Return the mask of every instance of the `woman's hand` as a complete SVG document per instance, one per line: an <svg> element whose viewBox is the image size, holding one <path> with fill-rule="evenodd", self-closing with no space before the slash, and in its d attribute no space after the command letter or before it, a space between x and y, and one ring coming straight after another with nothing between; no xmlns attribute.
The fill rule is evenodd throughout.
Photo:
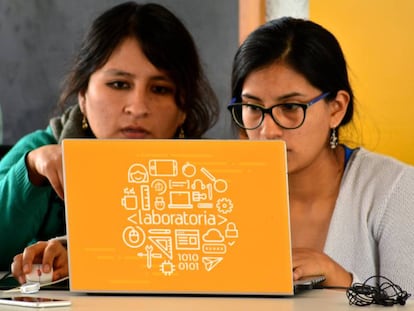
<svg viewBox="0 0 414 311"><path fill-rule="evenodd" d="M292 248L293 262L293 279L297 280L301 278L310 276L323 275L326 279L323 284L326 286L336 286L347 287L351 286L352 280L352 275L327 255L321 252L316 251L312 249L302 248Z"/></svg>
<svg viewBox="0 0 414 311"><path fill-rule="evenodd" d="M32 183L37 186L41 186L49 182L60 198L64 199L63 180L62 151L61 145L46 145L29 152L26 158L26 164L29 174L29 178Z"/></svg>
<svg viewBox="0 0 414 311"><path fill-rule="evenodd" d="M52 280L55 281L67 276L68 276L68 262L67 251L60 241L52 239L46 242L42 241L27 247L24 249L23 253L19 254L14 257L11 270L14 277L23 285L26 281L25 275L31 272L33 263L42 263L42 268L44 273L49 273L53 267L53 275Z"/></svg>

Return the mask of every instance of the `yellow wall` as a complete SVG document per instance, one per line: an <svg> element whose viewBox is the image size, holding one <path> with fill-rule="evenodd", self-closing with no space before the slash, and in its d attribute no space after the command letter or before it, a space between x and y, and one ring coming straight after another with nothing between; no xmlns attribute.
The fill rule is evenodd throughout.
<svg viewBox="0 0 414 311"><path fill-rule="evenodd" d="M368 149L393 156L405 162L414 164L414 0L309 0L310 19L322 25L333 33L339 40L346 56L350 70L350 76L357 100L356 105L358 117L355 123L357 132L353 137L354 142L361 143Z"/></svg>

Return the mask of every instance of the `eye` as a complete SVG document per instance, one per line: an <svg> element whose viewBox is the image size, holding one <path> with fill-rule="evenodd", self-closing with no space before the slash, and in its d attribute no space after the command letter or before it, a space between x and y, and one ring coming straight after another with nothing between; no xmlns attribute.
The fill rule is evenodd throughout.
<svg viewBox="0 0 414 311"><path fill-rule="evenodd" d="M126 82L122 81L114 81L106 84L112 88L117 89L123 90L121 89L130 89L130 84Z"/></svg>
<svg viewBox="0 0 414 311"><path fill-rule="evenodd" d="M245 112L255 113L259 113L263 110L262 109L261 107L257 105L251 104L245 103L247 104L243 104L243 110L247 111Z"/></svg>
<svg viewBox="0 0 414 311"><path fill-rule="evenodd" d="M278 109L286 113L293 113L297 111L298 110L302 109L302 105L301 104L291 103L285 103L283 104L277 105Z"/></svg>
<svg viewBox="0 0 414 311"><path fill-rule="evenodd" d="M166 86L162 86L158 85L159 86L153 86L151 89L154 93L163 95L166 94L174 94L174 88Z"/></svg>

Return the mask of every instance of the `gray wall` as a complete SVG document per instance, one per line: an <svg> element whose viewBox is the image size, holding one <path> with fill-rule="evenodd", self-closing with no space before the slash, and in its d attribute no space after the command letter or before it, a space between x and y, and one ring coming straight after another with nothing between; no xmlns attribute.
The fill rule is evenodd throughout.
<svg viewBox="0 0 414 311"><path fill-rule="evenodd" d="M34 130L46 127L49 119L54 113L60 89L60 84L84 33L94 18L109 7L125 1L115 0L0 0L0 105L3 116L3 144L13 144L22 136ZM219 122L207 135L213 138L225 138L234 137L229 116L225 108L230 96L230 79L232 59L238 45L238 0L153 0L164 5L176 14L184 23L192 34L197 45L207 74L219 98L222 109Z"/></svg>

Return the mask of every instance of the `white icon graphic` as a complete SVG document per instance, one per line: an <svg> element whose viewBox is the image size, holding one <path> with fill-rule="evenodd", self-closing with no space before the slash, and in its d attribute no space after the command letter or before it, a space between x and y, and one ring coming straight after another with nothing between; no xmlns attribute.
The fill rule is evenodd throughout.
<svg viewBox="0 0 414 311"><path fill-rule="evenodd" d="M204 243L202 249L203 253L208 254L225 254L227 250L226 245L223 243L225 239L221 232L217 229L215 228L211 228L202 236L202 240L207 243Z"/></svg>
<svg viewBox="0 0 414 311"><path fill-rule="evenodd" d="M200 209L211 209L213 208L213 204L211 203L197 203L197 207Z"/></svg>
<svg viewBox="0 0 414 311"><path fill-rule="evenodd" d="M225 254L227 251L226 245L223 243L205 243L202 249L203 253L208 254Z"/></svg>
<svg viewBox="0 0 414 311"><path fill-rule="evenodd" d="M124 196L121 200L121 205L127 210L136 210L138 207L138 200L136 195L124 195Z"/></svg>
<svg viewBox="0 0 414 311"><path fill-rule="evenodd" d="M155 160L150 160L149 163L149 171L150 175L155 176L177 176L178 171L177 168L177 161L175 160L163 159L159 159Z"/></svg>
<svg viewBox="0 0 414 311"><path fill-rule="evenodd" d="M169 196L169 201L170 199L168 206L170 209L192 209L193 205L191 204L190 193L187 191L170 191Z"/></svg>
<svg viewBox="0 0 414 311"><path fill-rule="evenodd" d="M203 241L208 242L222 242L224 241L224 237L221 232L218 229L214 228L210 228L202 237Z"/></svg>
<svg viewBox="0 0 414 311"><path fill-rule="evenodd" d="M126 245L131 248L138 248L142 246L144 244L145 240L145 232L141 227L137 226L129 226L124 229L123 234L123 240Z"/></svg>
<svg viewBox="0 0 414 311"><path fill-rule="evenodd" d="M148 239L156 246L161 250L161 252L165 254L169 259L172 259L173 257L172 238L171 236L149 236ZM169 232L167 233L170 233L170 231L168 230Z"/></svg>
<svg viewBox="0 0 414 311"><path fill-rule="evenodd" d="M198 202L207 200L207 195L206 193L202 193L198 191L193 191L192 194L192 199L194 202Z"/></svg>
<svg viewBox="0 0 414 311"><path fill-rule="evenodd" d="M128 182L133 183L143 183L148 182L149 179L148 172L145 166L141 164L137 163L132 165L131 165L128 172Z"/></svg>
<svg viewBox="0 0 414 311"><path fill-rule="evenodd" d="M175 248L178 250L199 250L200 248L200 233L198 229L182 229L178 230L179 229L175 230L175 242L176 240Z"/></svg>
<svg viewBox="0 0 414 311"><path fill-rule="evenodd" d="M124 229L122 235L123 242L127 247L135 250L134 255L145 261L145 265L148 270L159 269L163 275L171 277L179 270L179 275L193 271L203 270L209 272L213 271L216 266L223 261L227 252L235 245L239 235L239 230L235 222L230 219L235 208L233 201L226 194L229 186L228 182L215 174L205 167L200 167L188 162L180 163L175 159L151 159L146 163L133 163L128 170L128 183L120 199L121 207L127 213L126 218L129 223Z"/></svg>
<svg viewBox="0 0 414 311"><path fill-rule="evenodd" d="M232 212L233 206L233 204L231 200L227 198L220 198L222 199L218 199L216 203L216 207L219 212L223 214L227 214Z"/></svg>
<svg viewBox="0 0 414 311"><path fill-rule="evenodd" d="M156 179L151 182L151 188L153 188L159 195L163 195L167 190L167 185L165 181L161 179Z"/></svg>
<svg viewBox="0 0 414 311"><path fill-rule="evenodd" d="M225 237L228 238L238 238L238 230L235 223L233 222L228 222L226 228L225 233Z"/></svg>
<svg viewBox="0 0 414 311"><path fill-rule="evenodd" d="M203 168L201 168L200 171L204 174L213 182L213 186L214 190L218 192L218 193L222 193L226 191L228 186L227 182L225 180L221 179L216 179L207 169Z"/></svg>
<svg viewBox="0 0 414 311"><path fill-rule="evenodd" d="M228 220L227 218L223 216L218 214L217 216L218 220L219 220L218 225L222 225L222 224L227 222Z"/></svg>
<svg viewBox="0 0 414 311"><path fill-rule="evenodd" d="M163 262L162 263L160 266L160 270L163 274L167 276L171 276L174 272L175 270L175 266L171 261L167 260Z"/></svg>
<svg viewBox="0 0 414 311"><path fill-rule="evenodd" d="M190 182L189 180L181 181L176 181L170 180L169 183L169 188L171 189L176 188L189 189L190 187Z"/></svg>
<svg viewBox="0 0 414 311"><path fill-rule="evenodd" d="M197 171L195 166L194 165L187 162L182 167L182 172L184 176L189 178L194 176L195 175Z"/></svg>
<svg viewBox="0 0 414 311"><path fill-rule="evenodd" d="M135 193L135 192L134 188L128 189L130 188L125 188L124 191L124 197L121 198L121 205L127 210L136 210L138 207L138 199Z"/></svg>
<svg viewBox="0 0 414 311"><path fill-rule="evenodd" d="M191 189L196 190L196 189L200 189L202 190L206 189L206 186L201 179L194 179L192 184L191 185Z"/></svg>
<svg viewBox="0 0 414 311"><path fill-rule="evenodd" d="M159 196L161 197L156 197L154 202L154 206L157 210L161 211L164 210L166 204L163 197Z"/></svg>
<svg viewBox="0 0 414 311"><path fill-rule="evenodd" d="M204 257L203 256L202 261L204 265L206 270L209 271L213 270L218 264L219 263L223 260L223 257Z"/></svg>
<svg viewBox="0 0 414 311"><path fill-rule="evenodd" d="M151 206L150 201L150 189L148 185L142 185L140 189L141 197L141 209L145 211L146 211L150 210Z"/></svg>
<svg viewBox="0 0 414 311"><path fill-rule="evenodd" d="M146 245L145 248L146 253L140 252L137 255L140 257L146 257L146 265L148 269L151 269L152 267L152 258L162 258L162 255L158 253L153 253L153 246L149 245Z"/></svg>

